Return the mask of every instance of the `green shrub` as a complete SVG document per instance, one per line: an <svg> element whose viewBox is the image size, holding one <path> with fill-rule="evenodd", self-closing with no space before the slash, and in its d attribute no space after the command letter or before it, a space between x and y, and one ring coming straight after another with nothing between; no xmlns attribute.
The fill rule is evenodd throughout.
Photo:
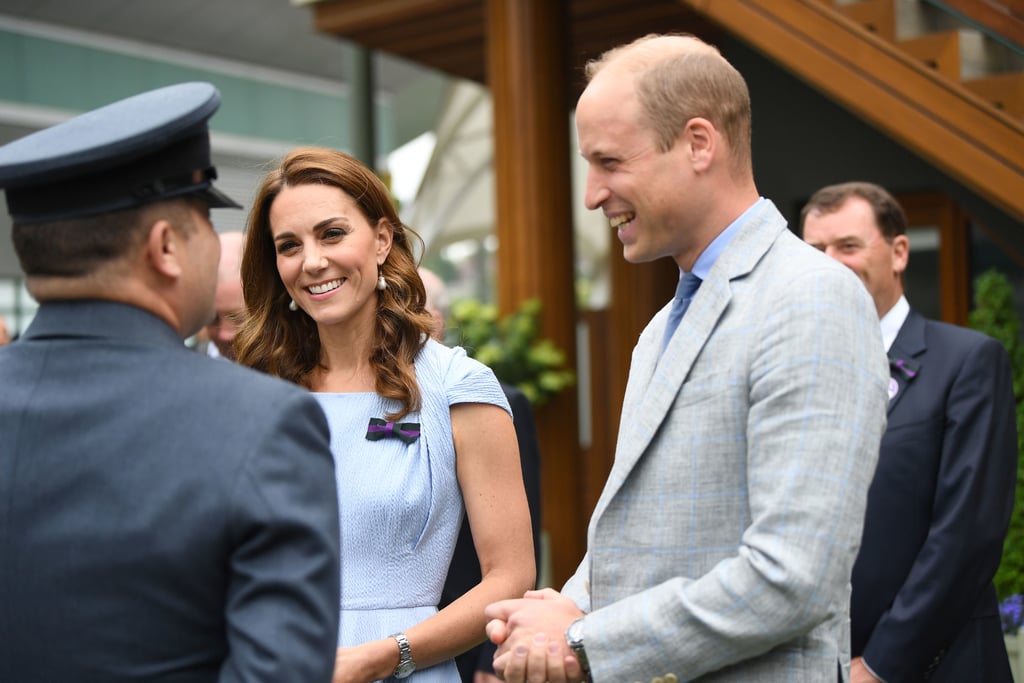
<svg viewBox="0 0 1024 683"><path fill-rule="evenodd" d="M1015 504L1008 533L1004 543L1002 560L994 580L997 593L1001 599L1024 592L1024 468L1021 463L1024 452L1024 373L1024 344L1021 339L1021 324L1017 312L1011 285L1003 274L995 270L990 270L978 277L975 282L975 310L970 313L969 326L1000 341L1010 354L1013 371L1013 385L1016 402L1016 419L1018 439L1018 466Z"/></svg>
<svg viewBox="0 0 1024 683"><path fill-rule="evenodd" d="M520 389L534 406L542 405L554 395L575 383L575 373L565 368L565 354L549 339L538 339L541 304L538 299L527 299L519 308L503 318L499 318L496 306L468 299L453 303L448 327L453 343L463 346L468 354L491 368L499 379Z"/></svg>

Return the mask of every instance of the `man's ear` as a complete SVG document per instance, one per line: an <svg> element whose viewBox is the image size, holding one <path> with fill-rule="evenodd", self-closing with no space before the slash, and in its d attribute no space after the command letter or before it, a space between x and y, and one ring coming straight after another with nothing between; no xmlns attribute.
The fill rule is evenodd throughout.
<svg viewBox="0 0 1024 683"><path fill-rule="evenodd" d="M688 153L689 160L696 172L706 171L710 167L716 153L719 140L717 131L708 119L701 117L694 117L688 121L681 134Z"/></svg>
<svg viewBox="0 0 1024 683"><path fill-rule="evenodd" d="M157 273L167 278L176 279L182 275L182 265L180 261L181 237L175 230L170 222L165 219L157 219L151 226L145 246L148 261L152 264Z"/></svg>
<svg viewBox="0 0 1024 683"><path fill-rule="evenodd" d="M906 234L895 236L892 241L892 263L894 272L899 275L902 275L908 266L909 256L909 239Z"/></svg>

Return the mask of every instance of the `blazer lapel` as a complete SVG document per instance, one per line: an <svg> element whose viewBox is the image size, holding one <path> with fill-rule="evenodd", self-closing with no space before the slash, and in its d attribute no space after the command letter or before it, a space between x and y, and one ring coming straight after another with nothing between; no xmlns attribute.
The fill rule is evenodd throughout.
<svg viewBox="0 0 1024 683"><path fill-rule="evenodd" d="M925 341L925 318L911 309L889 351L891 377L889 391L890 398L886 414L891 414L894 408L904 395L917 375L923 370L925 353L927 349Z"/></svg>
<svg viewBox="0 0 1024 683"><path fill-rule="evenodd" d="M712 336L732 296L731 281L747 275L764 255L786 226L785 220L770 201L766 200L762 206L738 232L719 257L702 283L663 354L658 358L658 352L667 322L670 303L657 313L641 336L634 355L624 402L612 472L600 501L608 501L651 442L680 392L697 358ZM603 506L599 503L596 513Z"/></svg>

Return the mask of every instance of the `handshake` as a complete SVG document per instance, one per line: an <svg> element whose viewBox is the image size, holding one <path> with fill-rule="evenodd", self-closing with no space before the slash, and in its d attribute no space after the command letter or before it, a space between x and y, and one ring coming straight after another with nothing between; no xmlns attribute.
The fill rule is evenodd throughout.
<svg viewBox="0 0 1024 683"><path fill-rule="evenodd" d="M494 660L494 671L508 683L524 683L528 680L542 680L551 683L577 683L590 680L589 673L582 664L576 652L582 654L582 641L574 653L566 637L567 629L584 614L572 600L549 588L527 592L524 598L496 602L486 608L485 613L489 620L486 626L487 637L498 646Z"/></svg>

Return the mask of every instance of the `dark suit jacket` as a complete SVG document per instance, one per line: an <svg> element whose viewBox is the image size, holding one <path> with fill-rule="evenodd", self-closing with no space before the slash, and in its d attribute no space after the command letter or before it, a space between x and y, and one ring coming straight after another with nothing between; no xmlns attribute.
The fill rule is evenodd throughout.
<svg viewBox="0 0 1024 683"><path fill-rule="evenodd" d="M525 490L531 516L535 556L539 573L540 553L540 478L539 449L531 406L525 395L513 386L502 382L501 386L511 406L520 454ZM481 571L468 522L464 518L439 606L443 608L479 583L481 579ZM493 671L492 663L495 646L488 641L455 658L462 681L470 683L476 670Z"/></svg>
<svg viewBox="0 0 1024 683"><path fill-rule="evenodd" d="M135 307L108 302L44 303L21 339L0 351L0 681L21 683L153 681L183 683L330 682L337 638L339 579L337 496L326 421L314 398L299 388L230 363L217 362L188 350L167 323Z"/></svg>
<svg viewBox="0 0 1024 683"><path fill-rule="evenodd" d="M863 541L852 575L852 652L888 683L918 681L1010 683L1010 675L992 579L999 564L1014 498L1017 446L1012 374L1008 355L1000 343L978 332L926 319L912 309L889 353L909 364L911 373L893 370L898 389L888 405L888 425L882 441L879 462L869 493Z"/></svg>

